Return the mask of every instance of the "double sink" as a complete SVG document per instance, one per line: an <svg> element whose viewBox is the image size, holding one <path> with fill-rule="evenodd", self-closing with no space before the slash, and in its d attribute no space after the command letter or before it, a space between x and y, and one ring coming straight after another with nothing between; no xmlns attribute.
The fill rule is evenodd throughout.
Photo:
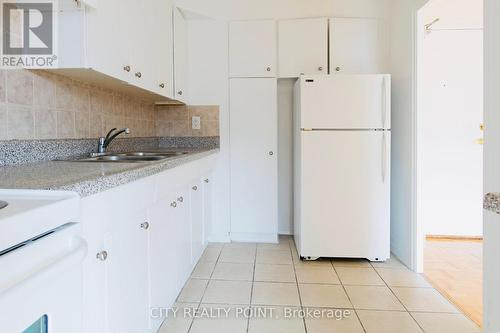
<svg viewBox="0 0 500 333"><path fill-rule="evenodd" d="M152 162L183 155L187 154L190 152L179 151L181 152L167 151L160 151L156 152L138 152L116 153L104 153L100 154L98 153L94 154L90 157L83 158L72 160L78 162L121 162L125 163L146 162Z"/></svg>

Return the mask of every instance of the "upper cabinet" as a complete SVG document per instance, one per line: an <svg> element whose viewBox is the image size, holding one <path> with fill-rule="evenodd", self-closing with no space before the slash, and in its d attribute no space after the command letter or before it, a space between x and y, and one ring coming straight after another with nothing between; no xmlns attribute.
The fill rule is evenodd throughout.
<svg viewBox="0 0 500 333"><path fill-rule="evenodd" d="M185 18L181 11L176 7L173 14L174 20L174 64L175 88L174 99L185 102L188 96L187 91L187 27Z"/></svg>
<svg viewBox="0 0 500 333"><path fill-rule="evenodd" d="M277 71L277 39L276 22L271 20L261 20L259 21L239 21L230 23L229 34L229 67L230 77L234 78L241 77L276 77Z"/></svg>
<svg viewBox="0 0 500 333"><path fill-rule="evenodd" d="M328 74L328 18L314 18L312 19L299 19L280 21L279 24L279 77L286 78L290 78L297 77L303 74Z"/></svg>
<svg viewBox="0 0 500 333"><path fill-rule="evenodd" d="M335 18L330 20L330 73L359 74L378 74L386 72L385 59L386 52L385 33L385 28L383 22L377 19L353 18Z"/></svg>

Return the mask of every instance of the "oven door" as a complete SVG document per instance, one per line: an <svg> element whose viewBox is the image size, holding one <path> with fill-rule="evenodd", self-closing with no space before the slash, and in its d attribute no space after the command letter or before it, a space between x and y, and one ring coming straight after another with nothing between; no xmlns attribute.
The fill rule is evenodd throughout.
<svg viewBox="0 0 500 333"><path fill-rule="evenodd" d="M82 262L87 252L87 244L79 235L80 225L69 223L11 249L0 254L0 297L1 331L7 333L79 333L83 332L82 311Z"/></svg>

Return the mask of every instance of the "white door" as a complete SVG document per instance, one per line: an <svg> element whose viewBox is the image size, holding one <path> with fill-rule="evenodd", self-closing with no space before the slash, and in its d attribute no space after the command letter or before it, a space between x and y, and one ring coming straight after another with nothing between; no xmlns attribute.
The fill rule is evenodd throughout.
<svg viewBox="0 0 500 333"><path fill-rule="evenodd" d="M300 193L301 221L301 240L300 251L302 256L353 257L383 260L389 258L390 237L390 132L374 131L302 131L301 136L301 189Z"/></svg>
<svg viewBox="0 0 500 333"><path fill-rule="evenodd" d="M328 74L328 19L324 18L314 18L312 19L297 19L280 21L278 26L279 36L278 40L279 44L278 50L279 54L279 77L298 77L302 74Z"/></svg>
<svg viewBox="0 0 500 333"><path fill-rule="evenodd" d="M332 75L328 76L315 75L300 77L301 91L301 128L310 129L367 129L390 128L390 75Z"/></svg>
<svg viewBox="0 0 500 333"><path fill-rule="evenodd" d="M230 79L230 118L231 202L231 239L246 241L268 241L277 234L277 144L277 79Z"/></svg>
<svg viewBox="0 0 500 333"><path fill-rule="evenodd" d="M174 8L174 17L173 15L174 23L174 79L175 83L174 98L178 100L185 101L187 98L187 29L185 17L178 8Z"/></svg>
<svg viewBox="0 0 500 333"><path fill-rule="evenodd" d="M356 18L335 18L330 20L330 73L357 74L380 74L386 72L384 61L386 50L384 27L383 23L379 19Z"/></svg>
<svg viewBox="0 0 500 333"><path fill-rule="evenodd" d="M204 249L204 229L203 227L204 223L203 214L204 216L203 195L203 190L201 181L191 182L190 193L190 214L192 230L192 263L195 264L200 257Z"/></svg>
<svg viewBox="0 0 500 333"><path fill-rule="evenodd" d="M498 36L500 32L500 22L497 16L500 11L500 2L496 0L485 0L485 104L485 145L484 149L485 165L484 182L485 192L500 193L500 112L500 95L497 90L500 85L500 65L498 61L500 57L500 40ZM485 212L484 227L484 327L484 333L495 333L500 332L500 267L498 263L498 255L500 251L500 214L489 211Z"/></svg>
<svg viewBox="0 0 500 333"><path fill-rule="evenodd" d="M156 73L155 91L164 96L171 98L173 97L174 86L173 69L173 21L172 2L168 0L153 0L153 4L152 8L154 17L157 18L153 21L154 25L153 37L157 38L155 45L156 52L151 55L157 60L153 63L156 67L155 73Z"/></svg>
<svg viewBox="0 0 500 333"><path fill-rule="evenodd" d="M204 237L203 242L204 246L208 243L208 238L212 233L212 207L214 203L213 198L213 188L212 183L213 179L212 174L210 174L203 178L203 221Z"/></svg>
<svg viewBox="0 0 500 333"><path fill-rule="evenodd" d="M149 303L152 314L160 314L160 308L168 308L172 306L178 294L177 267L178 261L183 259L177 257L177 231L175 222L173 218L173 207L170 206L171 202L166 197L150 208L148 213L149 223L149 278L150 288ZM150 329L156 331L161 324L164 318L150 316Z"/></svg>
<svg viewBox="0 0 500 333"><path fill-rule="evenodd" d="M261 21L245 21L231 22L229 30L229 65L230 77L276 77L277 70L276 66L277 56L277 39L276 22L271 20L263 20Z"/></svg>
<svg viewBox="0 0 500 333"><path fill-rule="evenodd" d="M176 255L179 257L177 261L178 265L177 271L179 284L182 287L189 277L191 273L192 267L192 231L191 222L189 216L189 192L183 187L178 190L172 202L176 203L174 211L174 220L177 226L177 246Z"/></svg>

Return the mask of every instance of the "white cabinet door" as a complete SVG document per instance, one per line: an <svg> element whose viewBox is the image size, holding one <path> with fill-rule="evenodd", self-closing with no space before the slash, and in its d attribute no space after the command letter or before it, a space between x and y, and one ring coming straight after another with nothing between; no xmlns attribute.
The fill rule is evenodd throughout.
<svg viewBox="0 0 500 333"><path fill-rule="evenodd" d="M156 92L164 96L171 98L173 97L174 86L173 69L173 21L172 4L170 0L153 0L152 11L155 18L153 21L154 26L153 31L155 52L151 54L155 60L152 64L155 68L156 78L154 84Z"/></svg>
<svg viewBox="0 0 500 333"><path fill-rule="evenodd" d="M206 246L208 242L208 238L212 232L212 208L214 203L213 200L213 188L212 184L213 178L211 173L203 178L203 218L204 234L203 245Z"/></svg>
<svg viewBox="0 0 500 333"><path fill-rule="evenodd" d="M112 229L107 241L108 256L106 260L106 269L107 277L106 284L107 292L106 297L107 333L129 333L143 332L149 325L148 292L148 230L140 226L146 221L145 212L128 210L116 214L112 222Z"/></svg>
<svg viewBox="0 0 500 333"><path fill-rule="evenodd" d="M177 191L174 200L171 202L175 203L174 216L174 223L176 223L177 253L178 258L177 259L178 266L177 270L178 276L178 281L182 287L189 277L192 270L192 233L191 222L189 216L189 207L190 203L189 193L185 187L184 187Z"/></svg>
<svg viewBox="0 0 500 333"><path fill-rule="evenodd" d="M185 17L178 8L174 8L173 21L174 19L174 66L175 88L174 98L181 101L186 101L188 96L187 85L187 29Z"/></svg>
<svg viewBox="0 0 500 333"><path fill-rule="evenodd" d="M378 74L386 72L385 63L386 48L384 23L377 19L355 18L335 18L330 20L330 73L355 74Z"/></svg>
<svg viewBox="0 0 500 333"><path fill-rule="evenodd" d="M160 314L160 309L165 309L172 306L178 294L180 286L177 279L178 275L177 270L178 263L177 248L177 227L170 198L165 198L160 200L154 206L149 209L148 215L150 224L149 229L149 278L150 288L149 303L152 314ZM150 329L156 331L162 323L163 317L158 318L151 316L150 321Z"/></svg>
<svg viewBox="0 0 500 333"><path fill-rule="evenodd" d="M230 77L276 77L277 69L276 70L277 52L277 42L276 21L264 20L262 21L239 21L230 23L229 40L229 59Z"/></svg>
<svg viewBox="0 0 500 333"><path fill-rule="evenodd" d="M277 127L277 79L230 79L230 122L231 196L231 236L233 240L250 241L273 241L277 233Z"/></svg>
<svg viewBox="0 0 500 333"><path fill-rule="evenodd" d="M195 264L201 256L204 249L204 220L203 191L202 184L200 180L191 183L190 192L190 215L192 230L192 264Z"/></svg>
<svg viewBox="0 0 500 333"><path fill-rule="evenodd" d="M303 74L328 74L328 18L314 18L312 19L300 19L279 21L279 49L279 77L297 77Z"/></svg>

